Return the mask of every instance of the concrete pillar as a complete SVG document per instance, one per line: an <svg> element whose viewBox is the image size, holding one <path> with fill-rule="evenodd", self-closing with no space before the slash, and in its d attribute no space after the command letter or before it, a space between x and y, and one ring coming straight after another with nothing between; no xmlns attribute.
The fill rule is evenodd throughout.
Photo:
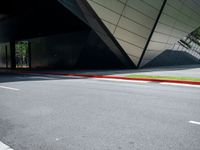
<svg viewBox="0 0 200 150"><path fill-rule="evenodd" d="M15 42L13 41L11 42L10 43L11 57L11 69L16 69L16 54L15 56L16 52L15 47Z"/></svg>
<svg viewBox="0 0 200 150"><path fill-rule="evenodd" d="M28 55L29 59L28 57L29 63L29 68L32 68L32 65L31 60L32 62L31 57L31 43L32 42L28 41Z"/></svg>

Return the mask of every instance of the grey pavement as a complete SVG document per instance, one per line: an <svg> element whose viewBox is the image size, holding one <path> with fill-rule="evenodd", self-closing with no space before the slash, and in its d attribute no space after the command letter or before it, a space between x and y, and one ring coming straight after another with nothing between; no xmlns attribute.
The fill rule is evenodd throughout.
<svg viewBox="0 0 200 150"><path fill-rule="evenodd" d="M161 76L172 76L183 77L187 77L200 78L200 65L191 65L187 66L177 66L165 67L149 68L144 68L139 70L133 71L127 73L123 73L123 72L116 75L124 76L132 74L142 75L146 75Z"/></svg>
<svg viewBox="0 0 200 150"><path fill-rule="evenodd" d="M16 150L111 150L199 150L200 146L200 125L190 124L189 121L200 121L200 88L163 85L156 83L137 83L113 81L107 81L95 79L86 79L61 77L6 74L0 74L0 86L20 89L17 91L10 89L0 88L0 141L1 141Z"/></svg>
<svg viewBox="0 0 200 150"><path fill-rule="evenodd" d="M165 67L147 68L136 69L120 70L98 70L94 71L94 70L83 72L79 71L78 73L89 74L109 75L122 76L133 75L135 74L140 75L144 75L161 76L170 76L187 77L200 78L200 65L184 65L180 66L171 66ZM75 71L74 73L76 73Z"/></svg>

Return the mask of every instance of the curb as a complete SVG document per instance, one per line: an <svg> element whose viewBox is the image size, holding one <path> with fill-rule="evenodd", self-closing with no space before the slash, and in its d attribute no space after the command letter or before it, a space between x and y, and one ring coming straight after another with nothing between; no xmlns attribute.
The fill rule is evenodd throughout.
<svg viewBox="0 0 200 150"><path fill-rule="evenodd" d="M68 76L77 77L89 78L106 79L116 79L120 80L135 81L144 81L155 82L164 83L162 82L168 83L183 84L196 85L200 85L200 81L188 81L174 80L160 79L144 78L131 78L118 76L114 76L98 75L82 74L72 74L58 73L44 72L40 73L36 72L16 72L22 74L26 74L41 75L39 74L44 75L56 75L65 76L70 77Z"/></svg>
<svg viewBox="0 0 200 150"><path fill-rule="evenodd" d="M15 150L11 148L7 145L0 141L0 150Z"/></svg>

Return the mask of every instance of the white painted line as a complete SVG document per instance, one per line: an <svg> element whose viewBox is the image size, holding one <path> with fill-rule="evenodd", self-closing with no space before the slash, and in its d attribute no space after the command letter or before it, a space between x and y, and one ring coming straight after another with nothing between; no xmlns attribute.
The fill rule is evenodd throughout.
<svg viewBox="0 0 200 150"><path fill-rule="evenodd" d="M98 80L102 80L113 81L126 82L140 83L148 83L151 81L146 81L132 80L127 80L119 79L115 79L101 78L93 78L91 79Z"/></svg>
<svg viewBox="0 0 200 150"><path fill-rule="evenodd" d="M71 76L69 75L69 76L64 76L64 77L68 77L69 78L85 79L86 77L81 77L81 76ZM63 77L63 76L62 76Z"/></svg>
<svg viewBox="0 0 200 150"><path fill-rule="evenodd" d="M9 147L9 146L5 144L0 141L0 150L15 150Z"/></svg>
<svg viewBox="0 0 200 150"><path fill-rule="evenodd" d="M189 121L189 123L193 124L200 125L200 122L193 121Z"/></svg>
<svg viewBox="0 0 200 150"><path fill-rule="evenodd" d="M164 82L159 83L163 85L167 85L180 86L191 87L195 87L200 88L200 85L198 85L186 84L172 83Z"/></svg>
<svg viewBox="0 0 200 150"><path fill-rule="evenodd" d="M31 76L33 77L29 77L27 78L34 79L56 79L52 77L37 76Z"/></svg>
<svg viewBox="0 0 200 150"><path fill-rule="evenodd" d="M0 88L12 90L17 91L19 91L19 89L15 88L13 88L5 86L0 86Z"/></svg>

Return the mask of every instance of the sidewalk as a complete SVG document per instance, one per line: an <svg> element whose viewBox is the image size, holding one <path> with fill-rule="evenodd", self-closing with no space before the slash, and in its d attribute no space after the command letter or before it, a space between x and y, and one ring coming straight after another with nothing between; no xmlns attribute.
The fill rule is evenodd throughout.
<svg viewBox="0 0 200 150"><path fill-rule="evenodd" d="M127 80L131 81L135 80L139 81L160 82L172 83L183 84L200 85L200 81L182 80L153 78L148 77L149 76L166 76L183 77L200 78L200 65L195 65L197 66L192 65L194 66L185 66L158 68L154 68L135 70L52 70L16 70L15 73L26 74L30 74L41 75L39 74L46 75L52 75L69 76L78 77L89 78L108 79ZM147 77L145 77L126 77L130 75L147 75ZM13 70L10 71L13 72Z"/></svg>

